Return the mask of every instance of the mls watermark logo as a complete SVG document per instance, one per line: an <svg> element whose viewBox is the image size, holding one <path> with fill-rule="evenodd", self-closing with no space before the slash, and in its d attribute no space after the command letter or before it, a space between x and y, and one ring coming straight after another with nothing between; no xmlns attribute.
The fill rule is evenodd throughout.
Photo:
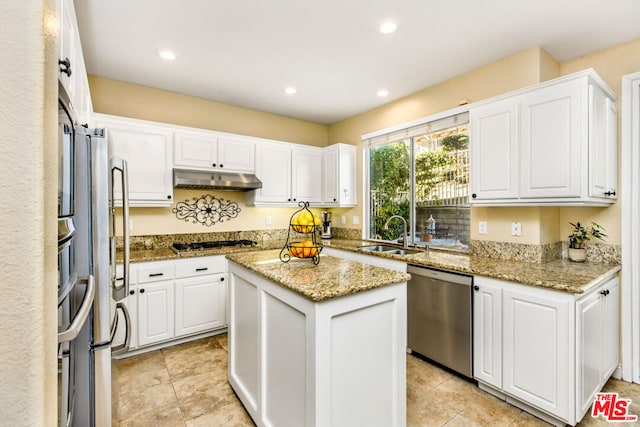
<svg viewBox="0 0 640 427"><path fill-rule="evenodd" d="M609 393L597 393L592 408L592 412L591 416L595 418L602 414L608 422L621 422L638 421L638 416L628 414L629 405L631 404L631 399L618 398L618 393L613 392Z"/></svg>

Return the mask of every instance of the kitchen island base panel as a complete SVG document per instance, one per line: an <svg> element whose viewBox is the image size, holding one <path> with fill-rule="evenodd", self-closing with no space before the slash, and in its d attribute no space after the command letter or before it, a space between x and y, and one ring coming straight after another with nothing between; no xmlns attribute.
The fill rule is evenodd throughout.
<svg viewBox="0 0 640 427"><path fill-rule="evenodd" d="M229 320L229 381L257 426L358 426L406 426L406 282L319 302L314 302L271 281L235 263L230 261Z"/></svg>

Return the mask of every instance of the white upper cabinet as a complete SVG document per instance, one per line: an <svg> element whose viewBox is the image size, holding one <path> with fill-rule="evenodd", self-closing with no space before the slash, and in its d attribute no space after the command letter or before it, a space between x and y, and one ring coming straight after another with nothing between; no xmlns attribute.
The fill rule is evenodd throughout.
<svg viewBox="0 0 640 427"><path fill-rule="evenodd" d="M521 148L520 175L521 181L520 198L533 198L580 197L580 183L582 166L581 151L581 143L586 140L582 134L587 129L580 126L585 117L586 103L581 102L581 91L587 81L577 80L535 90L523 96L521 104Z"/></svg>
<svg viewBox="0 0 640 427"><path fill-rule="evenodd" d="M594 118L590 123L589 138L589 167L593 172L589 174L589 196L594 197L605 197L611 199L617 199L617 113L615 102L599 87L593 85L589 86L589 115Z"/></svg>
<svg viewBox="0 0 640 427"><path fill-rule="evenodd" d="M615 202L617 178L617 114L615 108L615 95L593 70L586 70L476 104L470 108L472 164L472 203L476 205L581 205L605 206Z"/></svg>
<svg viewBox="0 0 640 427"><path fill-rule="evenodd" d="M129 199L130 205L135 207L156 206L168 206L172 204L173 190L172 179L172 144L173 134L171 128L156 123L139 120L96 114L94 118L96 126L106 129L110 157L118 157L127 161L128 165L129 189ZM120 194L116 193L115 198L121 198Z"/></svg>
<svg viewBox="0 0 640 427"><path fill-rule="evenodd" d="M256 145L256 175L262 182L262 188L252 192L253 200L253 204L268 203L284 203L291 202L291 150L288 145L275 143L271 144L264 143Z"/></svg>
<svg viewBox="0 0 640 427"><path fill-rule="evenodd" d="M323 149L322 156L322 204L331 207L342 207L355 206L357 202L356 179L356 147L351 145L339 143L330 146Z"/></svg>
<svg viewBox="0 0 640 427"><path fill-rule="evenodd" d="M252 192L252 198L249 202L254 205L277 205L288 204L296 207L299 201L306 201L317 205L322 199L321 175L322 155L322 149L315 147L286 143L270 142L256 145L256 175L262 182L262 188Z"/></svg>
<svg viewBox="0 0 640 427"><path fill-rule="evenodd" d="M72 0L61 0L60 8L59 59L58 63L59 71L59 80L70 98L69 100L79 123L84 124L88 124L92 108L91 99L86 71L83 56L74 7Z"/></svg>
<svg viewBox="0 0 640 427"><path fill-rule="evenodd" d="M518 130L519 98L515 98L499 101L475 108L470 110L471 133L472 179L472 200L509 199L516 199L518 195L518 184L519 134Z"/></svg>
<svg viewBox="0 0 640 427"><path fill-rule="evenodd" d="M255 142L213 132L205 131L177 130L175 134L174 151L174 166L178 168L228 171L235 172L246 172L253 173L255 169Z"/></svg>
<svg viewBox="0 0 640 427"><path fill-rule="evenodd" d="M306 201L312 203L318 203L322 201L322 187L321 183L322 161L322 150L316 147L292 146L292 176L291 189L292 187L291 197L293 202Z"/></svg>

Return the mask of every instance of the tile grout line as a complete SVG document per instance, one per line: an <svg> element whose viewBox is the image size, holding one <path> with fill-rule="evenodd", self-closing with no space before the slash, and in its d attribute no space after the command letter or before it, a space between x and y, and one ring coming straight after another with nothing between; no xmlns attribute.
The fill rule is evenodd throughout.
<svg viewBox="0 0 640 427"><path fill-rule="evenodd" d="M176 391L175 388L174 379L167 365L164 349L160 350L164 366L164 367L167 372L171 384L171 388L173 391L176 403L180 411L181 416L183 420L183 425L186 427L186 421L184 412Z"/></svg>

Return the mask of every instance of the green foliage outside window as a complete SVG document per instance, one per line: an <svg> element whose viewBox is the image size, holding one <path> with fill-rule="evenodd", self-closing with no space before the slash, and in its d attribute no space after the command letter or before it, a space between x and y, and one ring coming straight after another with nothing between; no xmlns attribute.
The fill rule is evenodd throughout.
<svg viewBox="0 0 640 427"><path fill-rule="evenodd" d="M402 230L402 221L393 221L388 230L383 229L385 222L393 215L399 215L406 219L409 228L411 228L411 190L410 179L411 173L410 154L411 140L408 139L370 148L369 153L370 205L370 228L369 237L374 239L393 240L398 238ZM446 193L445 189L468 185L468 141L467 133L454 133L435 140L422 139L416 146L419 153L415 157L415 199L417 204L426 203L431 206L442 204L441 195ZM434 149L428 146L439 148Z"/></svg>
<svg viewBox="0 0 640 427"><path fill-rule="evenodd" d="M388 231L384 229L385 222L391 215L399 215L408 220L410 209L410 159L409 146L404 142L397 142L370 149L370 171L371 211L370 238L393 240L397 238L399 234L400 221L391 223Z"/></svg>

